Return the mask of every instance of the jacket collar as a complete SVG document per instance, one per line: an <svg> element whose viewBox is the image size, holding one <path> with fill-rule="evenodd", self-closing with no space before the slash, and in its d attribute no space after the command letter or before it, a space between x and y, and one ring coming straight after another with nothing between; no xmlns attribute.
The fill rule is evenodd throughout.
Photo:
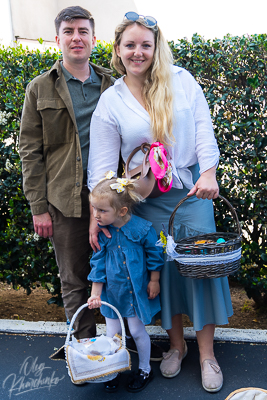
<svg viewBox="0 0 267 400"><path fill-rule="evenodd" d="M109 69L97 65L89 61L89 64L94 70L97 75L102 78L101 91L101 93L105 90L115 82L115 78L112 77L112 75L113 71ZM56 61L56 62L49 71L50 74L57 74L58 78L61 78L63 74L62 69L60 63L64 59L60 59Z"/></svg>
<svg viewBox="0 0 267 400"><path fill-rule="evenodd" d="M97 65L91 62L89 62L89 65L94 69L95 73L101 77L102 79L101 90L101 94L109 87L115 82L115 78L114 78L111 76L113 72L112 70Z"/></svg>
<svg viewBox="0 0 267 400"><path fill-rule="evenodd" d="M90 66L93 67L94 71L99 75L102 76L106 76L111 77L112 73L112 70L97 65L89 61ZM58 59L48 72L50 73L54 73L54 71L56 71L58 76L60 76L62 75L62 71L60 63L61 61L62 63L63 59Z"/></svg>
<svg viewBox="0 0 267 400"><path fill-rule="evenodd" d="M71 98L69 92L66 81L63 77L62 69L60 63L63 60L59 58L49 71L49 74L56 74L55 87L58 92L59 96L61 97L67 108L75 127L77 133L78 129L75 116ZM99 75L102 79L101 89L101 93L106 89L113 83L115 79L111 77L112 71L89 62L90 66L93 68L97 75Z"/></svg>

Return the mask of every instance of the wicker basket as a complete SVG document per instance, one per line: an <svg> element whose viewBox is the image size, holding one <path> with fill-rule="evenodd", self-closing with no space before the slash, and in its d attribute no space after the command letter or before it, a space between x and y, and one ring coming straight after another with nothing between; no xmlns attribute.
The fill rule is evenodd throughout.
<svg viewBox="0 0 267 400"><path fill-rule="evenodd" d="M236 272L240 268L241 248L241 238L242 236L241 229L236 212L228 200L221 196L217 197L226 203L230 210L235 223L236 233L218 232L194 236L184 238L175 242L175 250L178 255L174 259L178 269L181 275L195 279L212 278L227 276ZM173 233L173 224L175 215L178 209L189 197L187 196L180 201L176 206L169 220L169 234L174 240ZM212 243L194 244L198 241L212 241ZM222 239L226 242L221 243L217 243L217 239Z"/></svg>

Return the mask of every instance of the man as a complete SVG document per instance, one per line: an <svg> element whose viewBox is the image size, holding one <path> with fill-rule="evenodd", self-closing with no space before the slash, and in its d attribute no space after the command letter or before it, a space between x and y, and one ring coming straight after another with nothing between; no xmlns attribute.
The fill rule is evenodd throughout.
<svg viewBox="0 0 267 400"><path fill-rule="evenodd" d="M80 305L86 303L88 296L87 290L88 286L87 276L89 272L89 205L86 173L89 149L89 130L91 117L101 93L113 83L110 71L92 64L87 61L95 44L94 20L90 12L77 6L63 9L55 18L56 42L62 53L62 60L58 60L50 70L36 78L27 86L22 116L20 138L20 154L22 162L25 195L30 203L35 233L45 238L50 237L53 244L60 275L63 300L67 316L70 320ZM93 312L86 307L78 316L74 325L74 334L76 338L95 337L96 330Z"/></svg>

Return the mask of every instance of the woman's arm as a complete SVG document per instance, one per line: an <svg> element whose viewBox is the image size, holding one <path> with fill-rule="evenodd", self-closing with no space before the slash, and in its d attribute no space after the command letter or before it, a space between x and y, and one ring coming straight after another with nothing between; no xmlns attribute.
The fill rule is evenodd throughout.
<svg viewBox="0 0 267 400"><path fill-rule="evenodd" d="M195 89L196 87L193 111L195 121L196 137L196 145L195 149L200 169L200 177L188 194L190 196L195 194L198 199L214 199L218 197L219 193L219 189L216 177L216 171L219 160L219 151L216 139L214 135L209 107L201 87L195 82Z"/></svg>
<svg viewBox="0 0 267 400"><path fill-rule="evenodd" d="M200 86L195 82L195 99L193 109L192 109L194 117L195 123L195 150L200 169L200 176L206 171L218 166L219 158L219 151L212 124L211 116L209 107L203 92Z"/></svg>
<svg viewBox="0 0 267 400"><path fill-rule="evenodd" d="M88 187L90 192L99 181L99 180L105 177L105 173L112 169L116 174L118 167L121 143L121 139L116 126L113 121L107 121L98 116L93 113L90 129L90 144L87 175L88 177Z"/></svg>
<svg viewBox="0 0 267 400"><path fill-rule="evenodd" d="M89 235L89 242L92 248L95 253L98 251L96 250L101 250L101 247L98 240L98 235L101 230L105 235L106 237L111 238L111 235L108 229L106 228L101 228L97 225L97 221L95 219L93 215L93 212L91 204L90 205L90 216Z"/></svg>
<svg viewBox="0 0 267 400"><path fill-rule="evenodd" d="M115 122L109 115L105 102L101 96L96 110L92 117L90 128L90 143L87 173L88 179L87 184L90 191L92 191L94 187L99 181L101 179L105 177L105 173L110 170L117 172L120 150L120 136ZM101 230L109 239L111 236L107 228L102 228L104 229L99 228L93 215L91 205L90 208L89 242L94 252L101 249L98 240L98 235Z"/></svg>

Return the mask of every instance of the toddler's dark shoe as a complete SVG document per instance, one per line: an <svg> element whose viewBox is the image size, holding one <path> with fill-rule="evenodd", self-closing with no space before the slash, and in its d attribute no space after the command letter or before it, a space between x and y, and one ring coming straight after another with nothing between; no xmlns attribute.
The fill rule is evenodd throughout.
<svg viewBox="0 0 267 400"><path fill-rule="evenodd" d="M150 361L161 361L163 358L163 354L164 350L159 346L153 342L151 342L151 350ZM136 353L138 353L137 350L136 345L133 338L131 336L130 338L126 338L126 346L129 351Z"/></svg>
<svg viewBox="0 0 267 400"><path fill-rule="evenodd" d="M117 391L119 386L120 372L114 379L106 382L104 382L105 391L109 393L112 393Z"/></svg>
<svg viewBox="0 0 267 400"><path fill-rule="evenodd" d="M127 389L130 392L134 392L132 393L138 392L142 390L147 386L149 382L151 382L154 377L152 369L151 369L150 373L147 373L139 369L137 373L133 374L130 378L128 382Z"/></svg>

